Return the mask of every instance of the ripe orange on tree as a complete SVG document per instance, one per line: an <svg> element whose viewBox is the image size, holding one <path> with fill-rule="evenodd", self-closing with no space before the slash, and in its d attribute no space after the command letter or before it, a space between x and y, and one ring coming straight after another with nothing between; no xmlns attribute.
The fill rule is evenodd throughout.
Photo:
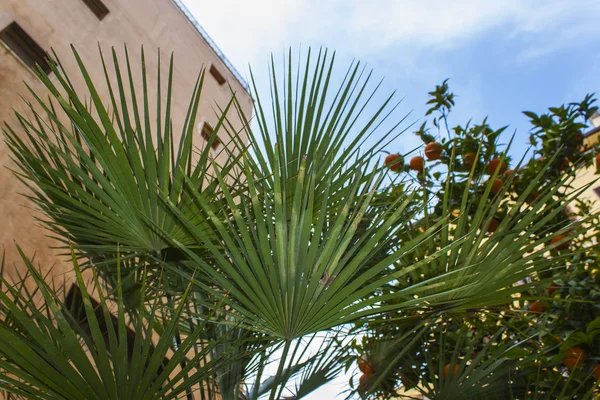
<svg viewBox="0 0 600 400"><path fill-rule="evenodd" d="M529 311L532 313L536 313L538 314L544 312L546 308L543 305L540 301L534 301L529 307Z"/></svg>
<svg viewBox="0 0 600 400"><path fill-rule="evenodd" d="M391 170L395 172L400 172L402 168L404 162L403 157L396 153L394 154L390 154L386 157L384 162L387 167Z"/></svg>
<svg viewBox="0 0 600 400"><path fill-rule="evenodd" d="M372 364L368 362L362 357L361 356L358 360L358 367L360 371L369 376L373 375L373 371Z"/></svg>
<svg viewBox="0 0 600 400"><path fill-rule="evenodd" d="M359 379L359 383L358 390L363 392L367 390L369 390L368 389L370 385L370 376L365 374L362 374Z"/></svg>
<svg viewBox="0 0 600 400"><path fill-rule="evenodd" d="M424 159L420 156L415 156L410 160L409 165L411 169L420 172L422 172L424 168Z"/></svg>
<svg viewBox="0 0 600 400"><path fill-rule="evenodd" d="M552 296L560 287L559 285L554 282L552 282L552 284L548 287L544 289L544 290L548 292L548 295Z"/></svg>
<svg viewBox="0 0 600 400"><path fill-rule="evenodd" d="M503 186L503 182L501 179L497 178L496 177L492 183L491 190L493 193L497 193L501 190Z"/></svg>
<svg viewBox="0 0 600 400"><path fill-rule="evenodd" d="M451 366L450 364L446 364L444 368L444 377L446 378L448 375L450 371ZM456 375L458 373L459 367L458 365L454 365L453 369L452 376Z"/></svg>
<svg viewBox="0 0 600 400"><path fill-rule="evenodd" d="M513 173L514 175L514 170L512 169L510 169L506 171L505 174L506 177L510 177Z"/></svg>
<svg viewBox="0 0 600 400"><path fill-rule="evenodd" d="M540 195L539 191L535 190L537 191L533 191L526 199L527 204L528 203L532 203L540 197Z"/></svg>
<svg viewBox="0 0 600 400"><path fill-rule="evenodd" d="M562 243L558 244L555 244L562 241L566 238L564 235L560 234L551 239L551 244L558 250L565 250L569 248L570 244L570 240L568 240Z"/></svg>
<svg viewBox="0 0 600 400"><path fill-rule="evenodd" d="M462 157L463 159L463 165L469 168L470 168L475 164L476 154L471 152L472 153L467 153Z"/></svg>
<svg viewBox="0 0 600 400"><path fill-rule="evenodd" d="M564 157L559 167L561 171L563 171L567 169L570 165L570 161L568 157Z"/></svg>
<svg viewBox="0 0 600 400"><path fill-rule="evenodd" d="M487 168L487 173L491 175L495 173L498 168L499 168L498 174L502 174L507 170L508 166L507 161L503 161L499 158L494 158L488 163Z"/></svg>
<svg viewBox="0 0 600 400"><path fill-rule="evenodd" d="M598 168L600 168L600 154L599 154L597 155L596 155L595 159L595 163Z"/></svg>
<svg viewBox="0 0 600 400"><path fill-rule="evenodd" d="M500 222L496 219L495 218L491 220L487 230L488 233L492 233L496 231L499 226Z"/></svg>
<svg viewBox="0 0 600 400"><path fill-rule="evenodd" d="M597 380L600 380L600 364L596 364L593 371L594 378Z"/></svg>
<svg viewBox="0 0 600 400"><path fill-rule="evenodd" d="M563 364L568 368L571 369L575 367L583 364L586 359L586 355L583 349L577 346L575 346L563 352L567 355L563 360Z"/></svg>
<svg viewBox="0 0 600 400"><path fill-rule="evenodd" d="M435 142L431 142L426 145L425 150L425 156L430 160L437 160L441 158L442 152L442 147L439 143Z"/></svg>

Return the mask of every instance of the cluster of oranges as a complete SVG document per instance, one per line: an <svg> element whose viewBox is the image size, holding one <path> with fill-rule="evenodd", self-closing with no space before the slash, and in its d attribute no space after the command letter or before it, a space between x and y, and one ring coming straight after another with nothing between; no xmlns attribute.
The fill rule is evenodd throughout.
<svg viewBox="0 0 600 400"><path fill-rule="evenodd" d="M443 150L442 146L436 142L431 142L426 145L425 150L425 155L429 161L438 160L441 158ZM385 159L385 165L391 170L395 172L400 172L402 168L403 162L403 158L398 154L389 154ZM415 156L409 161L409 165L410 169L421 173L424 169L425 164L425 160L420 156Z"/></svg>
<svg viewBox="0 0 600 400"><path fill-rule="evenodd" d="M508 163L500 158L492 158L486 166L486 171L490 176L489 180L492 193L497 193L501 191L504 185L502 177L507 178L514 174L514 170L508 168ZM396 153L388 155L385 159L385 164L392 172L399 172L402 170L404 159L401 155ZM443 150L442 145L436 142L429 142L425 148L425 155L428 160L439 160L442 156ZM569 248L571 242L563 235L559 234L551 239L551 245L557 250L565 250ZM425 161L422 156L415 156L410 160L409 165L410 169L419 172L423 172ZM476 163L477 155L474 153L467 153L462 157L463 165L470 168ZM492 219L487 228L488 233L494 233L501 223L496 219ZM596 162L600 169L600 153L596 158ZM532 199L540 196L537 191L530 196ZM570 161L566 159L567 166ZM498 173L495 178L494 173Z"/></svg>
<svg viewBox="0 0 600 400"><path fill-rule="evenodd" d="M503 175L510 176L514 171L508 169L508 164L499 158L493 158L488 164L486 168L489 175L493 175L498 169L498 176ZM424 153L427 160L432 161L441 159L443 151L442 145L436 142L431 142L426 145ZM404 160L401 155L395 153L388 155L385 159L385 164L392 172L401 172ZM422 156L414 156L409 162L409 168L420 173L424 170L425 160ZM466 153L462 158L464 166L470 168L476 163L476 153ZM504 182L497 176L491 183L491 191L496 194L502 189Z"/></svg>
<svg viewBox="0 0 600 400"><path fill-rule="evenodd" d="M515 172L508 169L508 164L499 158L493 158L486 167L486 171L490 176L490 182L497 171L497 176L491 183L491 192L496 193L500 192L504 184L500 176L509 177ZM586 353L580 347L576 346L564 352L566 356L563 360L563 364L570 369L582 365L586 359ZM360 388L366 390L368 382L374 372L371 364L361 357L358 361L359 370L364 374L360 377ZM439 143L431 142L426 145L424 155L430 161L438 160L442 157L443 149ZM402 170L404 159L398 154L389 154L385 160L385 164L391 171L398 172ZM560 234L551 239L551 245L558 250L565 250L569 248L570 242L564 235ZM416 156L409 161L409 168L420 173L424 170L425 162L424 157ZM476 153L467 153L462 157L463 165L468 168L472 168L476 161ZM534 301L529 308L530 313L541 314L547 309L541 301ZM459 365L446 364L443 371L444 377L456 375L459 370ZM488 232L493 233L498 227L500 222L496 219L492 219L488 227ZM596 364L592 372L596 380L600 380L600 364ZM559 287L555 282L545 289L551 296ZM566 157L560 165L561 170L567 169L571 161ZM600 168L600 153L595 158L596 167Z"/></svg>

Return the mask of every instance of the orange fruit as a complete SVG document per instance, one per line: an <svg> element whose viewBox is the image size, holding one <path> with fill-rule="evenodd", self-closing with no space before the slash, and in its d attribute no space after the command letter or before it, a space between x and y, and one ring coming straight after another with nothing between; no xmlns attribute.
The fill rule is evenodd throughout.
<svg viewBox="0 0 600 400"><path fill-rule="evenodd" d="M584 139L584 135L580 132L578 133L574 136L575 141L578 143L582 143Z"/></svg>
<svg viewBox="0 0 600 400"><path fill-rule="evenodd" d="M491 175L495 173L498 168L499 168L498 174L502 174L507 170L508 166L508 165L505 160L502 164L501 166L501 159L497 158L495 158L491 160L487 166L487 172Z"/></svg>
<svg viewBox="0 0 600 400"><path fill-rule="evenodd" d="M600 168L600 154L598 154L595 158L595 163L598 168Z"/></svg>
<svg viewBox="0 0 600 400"><path fill-rule="evenodd" d="M509 177L514 174L514 170L510 169L506 171L505 174L506 177Z"/></svg>
<svg viewBox="0 0 600 400"><path fill-rule="evenodd" d="M370 376L365 374L362 374L359 379L359 383L358 390L363 392L368 390L370 385Z"/></svg>
<svg viewBox="0 0 600 400"><path fill-rule="evenodd" d="M503 186L503 182L501 179L497 178L492 182L491 190L493 193L497 193L501 190Z"/></svg>
<svg viewBox="0 0 600 400"><path fill-rule="evenodd" d="M576 346L569 349L564 352L567 356L563 359L563 363L567 368L571 369L575 367L583 364L586 359L586 355L584 351L580 347Z"/></svg>
<svg viewBox="0 0 600 400"><path fill-rule="evenodd" d="M430 160L437 160L441 158L442 152L442 147L439 143L435 142L431 142L426 145L425 150L425 156Z"/></svg>
<svg viewBox="0 0 600 400"><path fill-rule="evenodd" d="M451 366L452 365L448 364L444 367L444 377L446 378L448 375L450 371ZM458 373L459 367L458 365L454 365L452 376L456 375Z"/></svg>
<svg viewBox="0 0 600 400"><path fill-rule="evenodd" d="M561 287L554 282L552 282L552 283L549 287L544 289L546 291L547 291L549 296L551 296Z"/></svg>
<svg viewBox="0 0 600 400"><path fill-rule="evenodd" d="M474 153L466 153L463 157L463 165L466 167L471 168L475 163L476 154Z"/></svg>
<svg viewBox="0 0 600 400"><path fill-rule="evenodd" d="M568 249L570 245L570 241L568 240L562 243L558 244L555 243L562 241L566 238L564 235L560 234L551 239L551 244L558 250L564 250Z"/></svg>
<svg viewBox="0 0 600 400"><path fill-rule="evenodd" d="M422 172L424 168L424 160L423 158L419 156L415 156L410 160L409 165L411 169L420 172Z"/></svg>
<svg viewBox="0 0 600 400"><path fill-rule="evenodd" d="M385 159L384 164L391 170L395 172L400 172L402 168L404 162L403 157L398 154L389 154Z"/></svg>
<svg viewBox="0 0 600 400"><path fill-rule="evenodd" d="M488 233L492 233L496 231L499 226L500 222L496 219L495 218L491 220L487 230Z"/></svg>
<svg viewBox="0 0 600 400"><path fill-rule="evenodd" d="M540 194L537 190L533 192L526 198L526 202L528 203L532 203L540 197Z"/></svg>
<svg viewBox="0 0 600 400"><path fill-rule="evenodd" d="M570 161L568 157L565 157L562 161L559 168L562 171L566 170L570 165Z"/></svg>
<svg viewBox="0 0 600 400"><path fill-rule="evenodd" d="M544 312L546 308L543 305L540 301L534 301L529 307L529 311L532 313L540 314L540 313Z"/></svg>
<svg viewBox="0 0 600 400"><path fill-rule="evenodd" d="M373 371L372 364L366 361L364 358L360 357L358 360L358 367L360 371L369 376L373 375Z"/></svg>
<svg viewBox="0 0 600 400"><path fill-rule="evenodd" d="M596 364L593 370L593 374L595 379L598 380L600 380L600 364Z"/></svg>

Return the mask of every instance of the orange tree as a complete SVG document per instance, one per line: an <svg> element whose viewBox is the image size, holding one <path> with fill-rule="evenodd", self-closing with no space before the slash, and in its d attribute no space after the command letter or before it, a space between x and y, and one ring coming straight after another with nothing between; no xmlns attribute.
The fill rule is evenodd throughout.
<svg viewBox="0 0 600 400"><path fill-rule="evenodd" d="M364 396L377 395L389 398L402 397L402 390L413 388L433 398L478 398L484 392L493 398L567 398L591 396L600 374L600 274L598 270L598 231L592 230L577 234L573 229L576 222L585 220L585 226L595 226L600 221L592 203L577 196L583 190L572 183L576 171L591 167L596 159L597 147L583 145L586 122L598 110L593 95L586 96L582 102L549 108L548 112L540 115L526 110L532 126L529 139L534 156L514 162L508 154L509 145L502 147L498 142L506 128L492 129L487 122L449 128L449 115L454 105L454 97L445 81L431 92L426 116L433 116L415 132L426 145L419 154L408 156L391 153L384 159L392 180L389 190L381 195L382 205L405 192L418 192L414 205L423 211L404 233L395 239L399 243L445 219L451 220L449 229L442 229L430 239L430 248L415 250L410 261L396 263L393 268L402 269L457 240L475 241L471 247L463 245L459 255L449 249L448 260L429 261L430 267L388 285L381 293L396 293L410 284L429 284L442 272L451 271L454 260L465 256L476 261L479 250L491 252L495 257L479 257L485 269L476 273L483 279L503 279L503 264L492 261L502 259L504 253L542 242L547 252L547 265L512 288L513 302L472 308L461 308L461 298L449 295L447 304L406 313L389 313L386 321L356 326L365 336L355 344L361 376L356 389ZM543 223L533 226L527 220L526 210L544 214ZM456 271L457 281L469 275L470 271ZM552 208L547 205L551 198L556 202Z"/></svg>

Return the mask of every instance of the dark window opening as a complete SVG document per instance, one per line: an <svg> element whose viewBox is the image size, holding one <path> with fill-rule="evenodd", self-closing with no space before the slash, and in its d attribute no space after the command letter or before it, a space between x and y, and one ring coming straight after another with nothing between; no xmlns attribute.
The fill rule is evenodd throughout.
<svg viewBox="0 0 600 400"><path fill-rule="evenodd" d="M82 0L86 5L96 16L99 20L102 20L109 12L109 10L104 3L103 4L101 0Z"/></svg>
<svg viewBox="0 0 600 400"><path fill-rule="evenodd" d="M202 138L208 142L210 142L211 136L213 136L213 129L211 125L204 121L201 133ZM221 141L219 139L216 135L214 135L212 144L211 145L212 149L215 150L221 145Z"/></svg>
<svg viewBox="0 0 600 400"><path fill-rule="evenodd" d="M596 187L593 190L598 197L600 197L600 186Z"/></svg>
<svg viewBox="0 0 600 400"><path fill-rule="evenodd" d="M72 318L67 319L69 323L74 324L80 329L79 334L92 338L91 329L86 312L82 293L80 289L77 285L73 284L67 293L65 298L64 305L68 313ZM110 349L110 342L109 338L110 334L109 329L110 325L107 321L101 304L93 298L89 297L98 325L103 337L106 347ZM128 358L131 362L134 352L134 346L136 337L136 333L132 328L126 327L128 354ZM116 330L119 324L118 318L112 314L108 314L112 324L112 329ZM165 357L162 364L159 369L158 374L162 372L164 366L168 365L169 359ZM150 352L154 352L155 348L151 343L150 348Z"/></svg>
<svg viewBox="0 0 600 400"><path fill-rule="evenodd" d="M48 62L46 52L15 22L13 22L0 32L0 40L30 68L35 70L38 64L47 75L52 71Z"/></svg>
<svg viewBox="0 0 600 400"><path fill-rule="evenodd" d="M214 65L211 65L209 72L216 80L219 84L220 85L224 85L226 81L226 80L223 76L217 69Z"/></svg>

